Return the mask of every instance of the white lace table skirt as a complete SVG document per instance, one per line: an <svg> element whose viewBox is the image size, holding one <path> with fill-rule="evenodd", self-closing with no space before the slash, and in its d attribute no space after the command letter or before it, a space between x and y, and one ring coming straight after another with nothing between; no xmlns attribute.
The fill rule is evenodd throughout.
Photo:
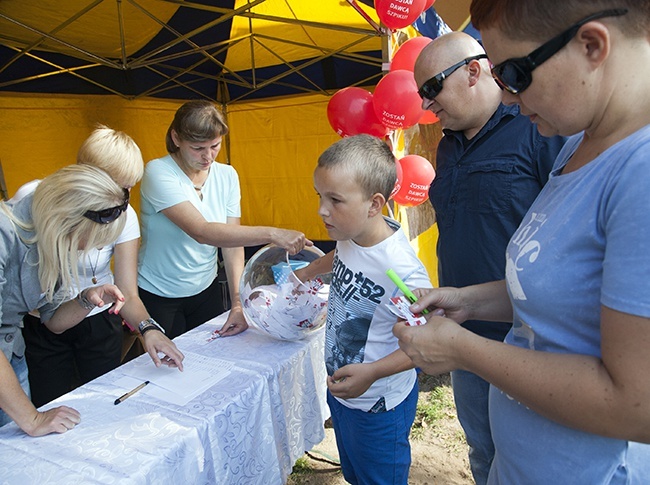
<svg viewBox="0 0 650 485"><path fill-rule="evenodd" d="M320 331L303 340L295 342L276 341L252 328L242 334L205 343L211 331L221 327L225 321L225 314L175 339L180 350L233 362L231 374L183 407L170 404L141 393L116 407L113 403L117 392L114 383L134 361L128 363L43 407L65 404L79 410L83 419L75 429L64 434L30 438L11 423L0 429L0 484L162 484L285 484L295 460L324 439L324 422L330 415L325 399L326 381L323 353L324 332ZM150 359L147 354L136 359Z"/></svg>

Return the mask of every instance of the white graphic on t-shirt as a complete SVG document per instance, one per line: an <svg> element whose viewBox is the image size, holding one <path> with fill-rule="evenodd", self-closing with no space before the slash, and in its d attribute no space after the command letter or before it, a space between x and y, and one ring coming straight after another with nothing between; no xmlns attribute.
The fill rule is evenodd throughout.
<svg viewBox="0 0 650 485"><path fill-rule="evenodd" d="M353 363L360 363L364 362L365 351L371 324L375 310L385 294L385 289L366 276L361 271L353 272L336 254L333 261L333 267L328 306L325 357L327 371L329 376L340 368Z"/></svg>
<svg viewBox="0 0 650 485"><path fill-rule="evenodd" d="M527 343L528 349L534 349L535 333L531 327L525 322L520 320L518 325L514 325L512 330L513 334L516 339L520 339Z"/></svg>
<svg viewBox="0 0 650 485"><path fill-rule="evenodd" d="M506 281L513 299L518 300L525 300L527 299L524 289L520 283L518 273L524 270L519 260L525 261L526 258L530 264L534 263L538 256L541 250L541 246L539 242L532 239L539 229L546 221L546 215L538 214L533 212L528 223L522 224L513 236L510 242L506 259ZM516 246L517 252L513 259L513 250Z"/></svg>

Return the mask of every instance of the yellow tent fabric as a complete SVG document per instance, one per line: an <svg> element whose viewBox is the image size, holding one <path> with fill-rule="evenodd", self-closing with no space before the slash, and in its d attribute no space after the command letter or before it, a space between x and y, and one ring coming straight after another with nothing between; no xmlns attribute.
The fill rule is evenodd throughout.
<svg viewBox="0 0 650 485"><path fill-rule="evenodd" d="M326 115L328 99L322 96L308 95L288 98L281 103L275 100L264 102L246 103L233 105L228 111L228 120L232 131L231 162L240 175L243 196L242 219L245 223L258 224L271 220L276 227L299 229L312 239L322 240L327 239L327 234L318 214L318 198L313 187L312 175L319 155L331 144L339 138L329 125Z"/></svg>
<svg viewBox="0 0 650 485"><path fill-rule="evenodd" d="M238 171L242 187L242 222L251 225L267 225L302 230L311 239L328 239L317 212L318 199L313 188L312 175L318 156L328 146L339 138L329 125L326 116L328 97L311 95L272 101L239 104L228 110L227 117L231 132L228 150L223 150L218 159L224 163L229 150L231 163ZM70 96L0 95L0 156L10 197L24 183L37 178L41 178L70 163L75 163L77 149L98 122L126 132L139 144L145 161L165 155L164 137L175 112L183 101L135 100L130 102L115 96ZM139 208L138 187L133 192L134 207Z"/></svg>
<svg viewBox="0 0 650 485"><path fill-rule="evenodd" d="M128 57L143 47L160 29L161 25L144 12L151 12L162 22L167 22L178 9L178 5L157 0L138 0L137 5L129 2L102 1L96 2L63 1L51 2L40 0L1 0L0 5L0 13L17 20L31 29L27 29L18 24L0 18L0 31L6 39L14 39L15 46L30 45L42 38L35 30L48 33L60 40L46 39L39 45L40 49L73 54L75 46L103 57L119 59L122 55L122 45L120 32L124 32L125 53ZM53 31L52 26L58 26ZM120 20L124 23L120 27Z"/></svg>
<svg viewBox="0 0 650 485"><path fill-rule="evenodd" d="M11 95L0 94L0 160L3 168L9 196L13 195L20 186L28 181L41 178L66 165L75 163L78 148L99 122L131 135L142 150L145 161L164 154L164 138L168 125L181 102L160 101L151 99L131 101L115 96L46 96L15 93ZM132 200L135 207L139 209L139 191L134 189Z"/></svg>
<svg viewBox="0 0 650 485"><path fill-rule="evenodd" d="M267 225L301 230L312 240L327 240L327 234L317 213L318 198L313 188L312 174L320 153L339 138L329 125L326 116L328 98L314 94L277 100L237 104L228 109L227 117L231 132L228 148L223 150L218 159L223 162L230 151L230 161L239 173L242 190L242 222L251 225ZM77 149L98 122L126 132L139 144L145 161L165 155L164 139L169 123L182 101L140 100L128 101L116 96L72 96L0 95L0 156L10 197L23 184L31 180L44 177L61 167L75 162ZM436 276L435 263L435 227L412 242L434 281ZM133 190L132 201L135 208L139 208L139 187Z"/></svg>
<svg viewBox="0 0 650 485"><path fill-rule="evenodd" d="M381 50L381 39L377 36L361 35L343 30L344 28L371 31L371 27L355 10L339 0L267 0L249 10L261 18L234 17L231 29L231 39L246 39L246 42L239 42L229 47L225 66L234 71L248 70L252 64L258 68L320 56L329 51L339 50L343 47L350 46L346 51L357 52ZM379 22L375 10L359 3L359 5L375 22ZM294 20L300 19L302 23L284 23L279 33L278 28L278 20L264 20L268 18ZM341 30L336 31L320 28L315 25L339 26ZM247 0L236 0L235 9L241 8L248 4ZM255 35L252 39L248 35Z"/></svg>
<svg viewBox="0 0 650 485"><path fill-rule="evenodd" d="M329 125L326 115L330 92L257 101L241 101L227 105L225 109L231 132L218 161L231 163L238 171L242 187L242 220L243 224L276 226L304 231L311 240L327 240L327 234L317 214L318 199L313 189L312 174L318 157L327 146L339 139ZM0 157L10 197L24 182L46 176L62 166L75 162L78 147L99 122L130 134L141 148L145 162L165 154L164 137L174 113L184 100L162 100L144 97L132 100L113 95L57 95L0 93ZM225 65L231 71L295 62L344 48L347 55L380 48L382 37L368 34L372 30L363 18L343 0L267 0L256 3L249 16L234 17ZM19 11L22 19L35 21L44 29L51 24L39 24L49 16L61 23L93 3L98 7L82 15L89 23L83 28L71 23L55 33L56 37L100 55L113 58L132 53L140 49L160 26L148 14L163 22L175 13L178 3L147 0L120 3L124 13L124 29L130 33L122 51L118 24L113 16L118 2L89 1L82 6L77 2L41 2L34 0L3 0L0 4L0 13ZM413 242L431 275L435 280L435 227ZM360 35L347 32L322 29L316 25L327 23L367 32ZM0 29L5 37L12 37L11 24L0 20ZM136 186L132 198L135 208L139 209L139 190ZM357 2L369 16L377 20L374 10ZM39 36L17 40L17 45L34 42ZM454 4L449 0L438 0L436 7ZM247 0L236 0L235 9L247 5ZM52 46L52 41L45 41L44 46Z"/></svg>

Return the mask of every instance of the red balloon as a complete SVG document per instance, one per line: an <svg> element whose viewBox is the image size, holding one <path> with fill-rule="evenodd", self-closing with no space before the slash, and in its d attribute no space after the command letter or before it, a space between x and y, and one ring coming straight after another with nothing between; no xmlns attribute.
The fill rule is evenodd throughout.
<svg viewBox="0 0 650 485"><path fill-rule="evenodd" d="M418 122L418 124L432 124L436 123L440 120L439 119L436 115L436 114L429 110L425 110L424 113Z"/></svg>
<svg viewBox="0 0 650 485"><path fill-rule="evenodd" d="M400 70L401 69L413 72L416 59L420 53L432 40L432 38L421 36L409 39L400 46L393 56L390 66L390 71Z"/></svg>
<svg viewBox="0 0 650 485"><path fill-rule="evenodd" d="M401 205L408 207L416 206L427 200L429 196L428 192L431 184L435 176L435 170L428 160L418 155L407 155L399 160L403 173L403 180L400 188L392 197L394 201Z"/></svg>
<svg viewBox="0 0 650 485"><path fill-rule="evenodd" d="M426 0L375 0L375 9L380 20L384 25L391 29L398 29L406 27L414 23L417 18L423 11L425 6Z"/></svg>
<svg viewBox="0 0 650 485"><path fill-rule="evenodd" d="M425 4L424 11L428 10L435 2L435 0L426 0Z"/></svg>
<svg viewBox="0 0 650 485"><path fill-rule="evenodd" d="M418 93L417 85L412 72L404 70L398 70L387 73L377 84L373 97L373 103L375 114L381 123L390 129L407 128L416 124L423 114L421 105L422 101Z"/></svg>
<svg viewBox="0 0 650 485"><path fill-rule="evenodd" d="M396 180L395 185L388 199L392 199L395 194L400 190L402 184L403 176L403 170L400 161L396 159L395 161L396 165Z"/></svg>
<svg viewBox="0 0 650 485"><path fill-rule="evenodd" d="M368 134L382 138L387 135L388 129L380 122L375 113L373 103L373 95L369 92L361 88L355 87L348 87L338 91L330 98L327 108L327 117L332 128L342 137L360 134Z"/></svg>

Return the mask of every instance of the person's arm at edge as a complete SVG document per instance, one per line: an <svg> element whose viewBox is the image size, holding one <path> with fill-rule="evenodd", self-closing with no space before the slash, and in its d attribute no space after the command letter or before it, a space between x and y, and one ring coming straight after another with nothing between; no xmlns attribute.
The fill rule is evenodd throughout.
<svg viewBox="0 0 650 485"><path fill-rule="evenodd" d="M165 216L196 241L202 244L206 244L222 248L230 248L261 245L272 243L287 250L291 254L296 254L305 246L313 246L312 242L306 238L304 234L298 231L264 226L252 226L236 225L214 222L208 222L188 200L161 211Z"/></svg>
<svg viewBox="0 0 650 485"><path fill-rule="evenodd" d="M54 333L59 334L77 325L85 318L86 318L91 310L82 307L78 299L78 296L59 305L49 319L41 311L41 319L43 323L48 329ZM125 301L124 296L120 290L116 285L108 284L90 287L80 291L88 302L100 307L113 302L113 306L108 311L114 314L119 313Z"/></svg>
<svg viewBox="0 0 650 485"><path fill-rule="evenodd" d="M221 248L228 285L229 292L231 303L231 309L227 320L223 327L217 333L221 336L231 336L242 332L249 327L244 317L241 306L239 288L241 276L245 265L245 255L243 247L235 247L233 248ZM240 218L229 217L227 220L228 224L235 225L240 225Z"/></svg>
<svg viewBox="0 0 650 485"><path fill-rule="evenodd" d="M8 416L12 418L21 429L29 435L34 437L54 433L64 433L80 422L80 414L74 409L64 406L57 407L43 412L38 412L21 387L13 370L4 353L0 352L0 381L2 385L0 389L0 407Z"/></svg>
<svg viewBox="0 0 650 485"><path fill-rule="evenodd" d="M448 318L432 317L427 324L419 327L407 327L400 321L393 329L400 342L400 347L426 372L433 375L460 369L479 375L512 398L547 418L573 428L608 437L648 443L650 438L650 386L645 384L650 370L650 357L647 351L647 344L650 340L650 319L618 312L603 306L601 312L602 358L586 355L536 351L484 338L464 329Z"/></svg>
<svg viewBox="0 0 650 485"><path fill-rule="evenodd" d="M139 296L137 284L137 263L139 239L135 239L115 245L113 257L115 283L125 295L125 302L120 312L120 316L134 327L137 328L140 322L151 318L145 306ZM163 332L154 329L146 332L143 336L145 349L157 367L163 364L179 368L182 372L183 368L182 362L185 356ZM161 360L157 353L161 353L166 356Z"/></svg>
<svg viewBox="0 0 650 485"><path fill-rule="evenodd" d="M647 345L650 340L650 319L626 314L602 306L602 358L577 354L563 354L535 351L481 338L467 332L454 343L461 368L476 373L513 398L544 416L564 425L600 435L629 440L650 443L650 386L646 385L650 366Z"/></svg>
<svg viewBox="0 0 650 485"><path fill-rule="evenodd" d="M458 323L462 323L467 320L504 321L513 321L513 308L507 292L505 280L501 280L460 288L451 288L447 287L422 289L413 290L419 301L410 306L414 313L421 312L425 307L432 311L438 308L445 310L446 316Z"/></svg>
<svg viewBox="0 0 650 485"><path fill-rule="evenodd" d="M319 275L331 273L333 269L333 261L335 250L333 250L323 256L313 261L305 267L294 271L294 273L300 281L307 281L312 279Z"/></svg>

